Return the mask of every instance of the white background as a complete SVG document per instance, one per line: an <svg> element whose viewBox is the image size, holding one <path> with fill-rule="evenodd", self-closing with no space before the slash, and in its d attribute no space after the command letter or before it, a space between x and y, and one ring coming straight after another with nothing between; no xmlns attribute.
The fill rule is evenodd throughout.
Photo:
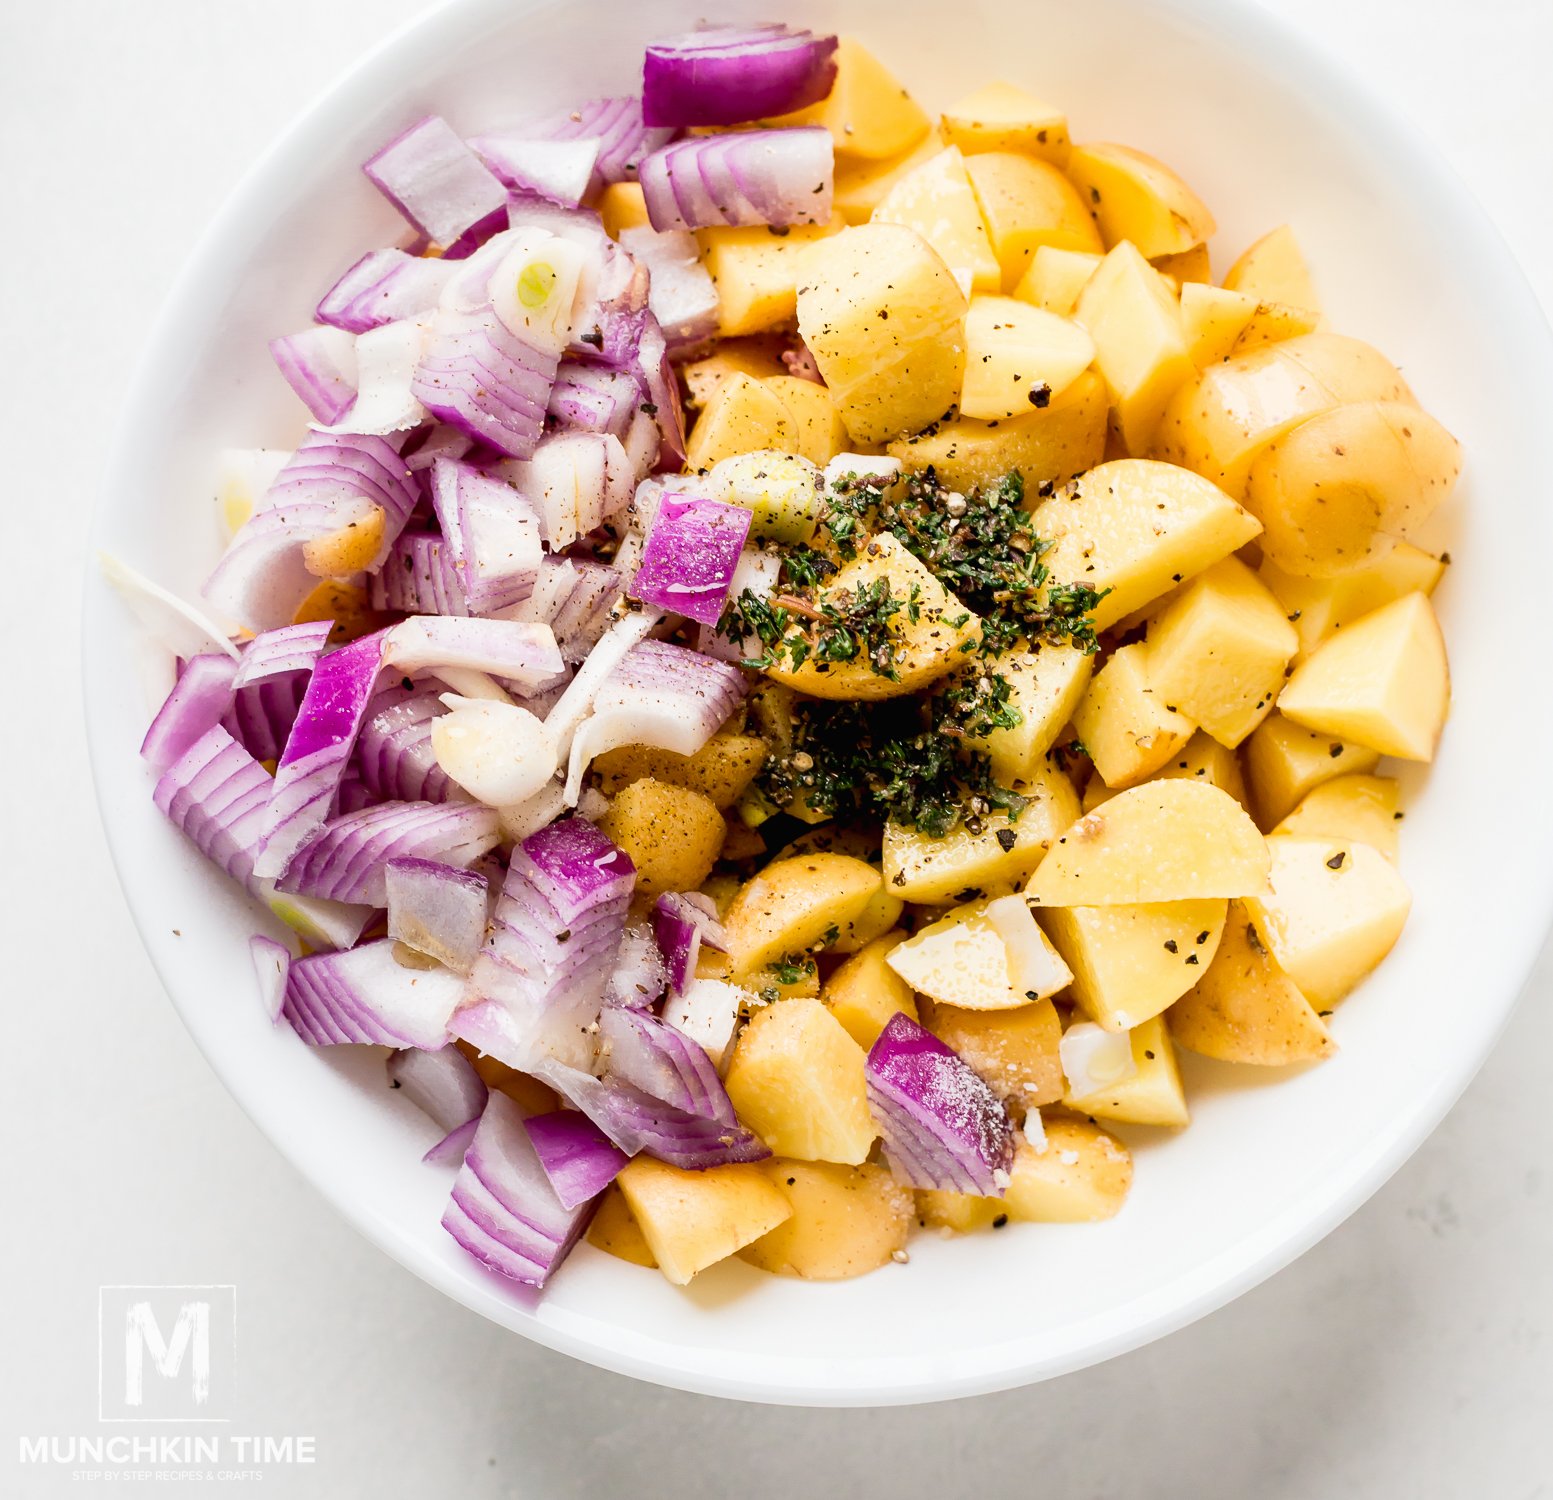
<svg viewBox="0 0 1553 1500"><path fill-rule="evenodd" d="M316 1437L314 1468L267 1471L265 1491L289 1496L646 1497L970 1496L1002 1489L1094 1500L1193 1497L1528 1500L1553 1493L1553 1240L1549 1058L1553 1055L1553 962L1547 957L1506 1040L1443 1128L1370 1204L1302 1261L1229 1308L1156 1346L1090 1371L1020 1392L932 1408L818 1413L737 1405L650 1388L549 1354L445 1301L355 1235L283 1163L226 1096L174 1018L134 934L104 850L86 771L77 698L78 590L88 510L104 475L106 440L141 343L191 240L267 140L369 42L421 8L414 0L11 0L0 58L0 401L8 466L1 604L9 679L0 750L4 1168L0 1350L0 1494L71 1494L90 1487L17 1465L18 1436L96 1431L96 1291L100 1283L236 1283L243 1431ZM1269 0L1273 7L1366 71L1469 180L1553 306L1553 99L1546 77L1553 13L1544 0ZM1500 816L1519 776L1543 774L1544 747L1506 747L1506 767L1483 767L1483 800L1461 816Z"/></svg>

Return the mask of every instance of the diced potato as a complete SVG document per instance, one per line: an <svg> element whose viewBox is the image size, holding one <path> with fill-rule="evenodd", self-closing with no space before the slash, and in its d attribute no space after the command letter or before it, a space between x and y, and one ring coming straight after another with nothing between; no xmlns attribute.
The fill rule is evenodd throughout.
<svg viewBox="0 0 1553 1500"><path fill-rule="evenodd" d="M962 417L932 425L920 433L890 442L887 451L914 472L933 467L944 484L963 491L994 485L1011 471L1018 471L1025 485L1027 506L1033 502L1041 485L1063 482L1099 464L1106 442L1108 399L1105 385L1093 371L1086 372L1044 409L1032 409L1028 414L1002 422L988 423Z"/></svg>
<svg viewBox="0 0 1553 1500"><path fill-rule="evenodd" d="M956 403L963 374L966 297L943 260L917 233L898 225L873 223L851 227L833 239L809 246L800 258L802 283L797 292L798 329L826 380L850 434L861 443L881 442L926 427Z"/></svg>
<svg viewBox="0 0 1553 1500"><path fill-rule="evenodd" d="M1258 303L1252 316L1237 339L1233 352L1237 354L1268 344L1299 337L1317 331L1321 321L1319 314L1283 303L1263 301Z"/></svg>
<svg viewBox="0 0 1553 1500"><path fill-rule="evenodd" d="M903 607L890 619L888 630L894 650L893 678L876 671L874 664L866 660L832 661L809 658L795 668L785 655L766 671L770 677L811 696L830 699L880 699L920 691L964 662L964 643L976 639L979 623L892 534L884 533L869 543L853 561L842 567L821 592L821 599L886 580L894 597L905 602L916 589L916 620L911 620Z"/></svg>
<svg viewBox="0 0 1553 1500"><path fill-rule="evenodd" d="M1351 839L1371 845L1395 865L1399 852L1399 784L1392 778L1358 774L1336 777L1317 786L1303 798L1298 807L1279 823L1273 833L1338 840Z"/></svg>
<svg viewBox="0 0 1553 1500"><path fill-rule="evenodd" d="M1131 454L1142 455L1153 436L1170 396L1196 373L1188 352L1179 306L1166 283L1129 242L1123 242L1110 252L1080 293L1073 315L1093 335L1096 351L1096 366L1106 383L1124 444Z"/></svg>
<svg viewBox="0 0 1553 1500"><path fill-rule="evenodd" d="M1309 417L1351 401L1412 401L1412 395L1395 366L1374 348L1355 339L1320 332L1262 347L1210 366L1178 389L1168 403L1155 440L1156 456L1204 475L1236 499L1243 496L1251 467L1266 445Z"/></svg>
<svg viewBox="0 0 1553 1500"><path fill-rule="evenodd" d="M800 254L808 247L840 232L846 227L839 216L826 226L806 225L776 228L761 225L711 228L697 231L705 265L716 286L719 300L719 332L723 337L756 334L791 322L795 314Z"/></svg>
<svg viewBox="0 0 1553 1500"><path fill-rule="evenodd" d="M645 778L697 791L721 811L730 808L759 772L767 756L767 742L755 735L723 732L713 736L701 750L687 756L652 746L638 745L622 747L597 756L590 769L600 777L601 790L611 798L631 783Z"/></svg>
<svg viewBox="0 0 1553 1500"><path fill-rule="evenodd" d="M811 542L824 510L822 473L811 459L794 453L755 448L722 458L706 477L706 489L711 497L752 511L751 537L757 541L771 541L792 547ZM762 383L766 389L775 392L775 381ZM784 405L790 419L793 412ZM799 423L793 418L795 433Z"/></svg>
<svg viewBox="0 0 1553 1500"><path fill-rule="evenodd" d="M716 806L709 798L692 789L644 777L624 786L598 821L599 830L630 857L636 869L636 893L644 895L697 889L711 873L727 830Z"/></svg>
<svg viewBox="0 0 1553 1500"><path fill-rule="evenodd" d="M877 1133L867 1106L864 1070L865 1052L818 999L789 999L765 1007L755 1012L737 1040L724 1082L739 1117L780 1156L857 1165L867 1160Z"/></svg>
<svg viewBox="0 0 1553 1500"><path fill-rule="evenodd" d="M881 837L878 830L859 825L825 822L785 845L774 857L774 861L818 853L840 853L877 866L880 862Z"/></svg>
<svg viewBox="0 0 1553 1500"><path fill-rule="evenodd" d="M1066 169L1108 247L1127 241L1148 258L1184 253L1210 239L1217 227L1210 211L1175 172L1158 160L1132 148L1107 142L1073 147Z"/></svg>
<svg viewBox="0 0 1553 1500"><path fill-rule="evenodd" d="M821 989L818 968L812 958L804 958L800 962L786 963L778 967L752 971L738 980L739 986L764 1003L776 1003L799 999L818 999ZM703 951L697 977L725 978L729 972L725 961Z"/></svg>
<svg viewBox="0 0 1553 1500"><path fill-rule="evenodd" d="M1340 775L1371 772L1379 761L1378 751L1306 728L1275 712L1250 737L1244 746L1245 768L1253 812L1262 828L1269 829L1286 817L1313 788Z"/></svg>
<svg viewBox="0 0 1553 1500"><path fill-rule="evenodd" d="M304 542L301 555L307 571L319 579L345 578L364 571L381 549L386 525L386 513L381 506L370 505L365 514L335 530Z"/></svg>
<svg viewBox="0 0 1553 1500"><path fill-rule="evenodd" d="M1245 504L1263 522L1263 555L1288 573L1320 576L1341 573L1392 547L1394 537L1406 537L1449 497L1461 469L1461 446L1441 424L1412 405L1394 402L1366 402L1341 406L1311 418L1267 446L1249 471Z"/></svg>
<svg viewBox="0 0 1553 1500"><path fill-rule="evenodd" d="M623 229L651 227L641 187L637 181L622 181L609 184L605 187L597 206L605 231L612 238L618 239Z"/></svg>
<svg viewBox="0 0 1553 1500"><path fill-rule="evenodd" d="M1099 1091L1083 1096L1068 1096L1063 1103L1074 1112L1120 1123L1157 1126L1185 1126L1190 1119L1174 1049L1163 1016L1156 1016L1132 1028L1128 1035L1135 1069L1127 1077Z"/></svg>
<svg viewBox="0 0 1553 1500"><path fill-rule="evenodd" d="M737 371L722 382L691 429L686 450L686 469L705 472L721 461L755 450L797 451L798 427L786 406L767 385Z"/></svg>
<svg viewBox="0 0 1553 1500"><path fill-rule="evenodd" d="M787 375L768 377L765 384L783 403L796 427L795 450L797 454L822 467L838 454L847 451L848 433L828 388L814 381Z"/></svg>
<svg viewBox="0 0 1553 1500"><path fill-rule="evenodd" d="M966 321L966 367L960 402L961 414L979 420L1000 420L1029 411L1069 388L1095 358L1095 345L1083 326L1007 296L973 296Z"/></svg>
<svg viewBox="0 0 1553 1500"><path fill-rule="evenodd" d="M1059 316L1068 317L1073 313L1083 289L1103 261L1103 256L1089 252L1071 251L1043 245L1036 250L1028 268L1013 289L1013 296Z"/></svg>
<svg viewBox="0 0 1553 1500"><path fill-rule="evenodd" d="M1238 758L1234 752L1200 730L1188 744L1155 775L1155 779L1178 779L1204 782L1228 793L1249 810L1249 797Z"/></svg>
<svg viewBox="0 0 1553 1500"><path fill-rule="evenodd" d="M481 1053L468 1043L458 1042L458 1046L471 1063L476 1073L491 1091L502 1093L523 1109L525 1115L545 1113L558 1107L559 1102L554 1092L538 1080L513 1068L494 1057Z"/></svg>
<svg viewBox="0 0 1553 1500"><path fill-rule="evenodd" d="M865 223L898 181L942 151L947 143L940 132L932 131L908 151L896 156L874 160L841 158L836 164L833 206L835 214L849 224Z"/></svg>
<svg viewBox="0 0 1553 1500"><path fill-rule="evenodd" d="M1129 905L1249 895L1264 890L1268 868L1267 845L1243 807L1217 788L1193 781L1155 781L1123 791L1070 827L1038 866L1025 893L1038 906Z"/></svg>
<svg viewBox="0 0 1553 1500"><path fill-rule="evenodd" d="M820 993L823 1002L848 1033L865 1051L871 1047L894 1014L902 1013L916 1021L917 1008L910 986L888 965L887 956L906 936L901 932L890 932L862 947L829 976Z"/></svg>
<svg viewBox="0 0 1553 1500"><path fill-rule="evenodd" d="M815 1280L838 1280L866 1273L888 1263L905 1245L915 1207L913 1192L897 1183L887 1167L870 1164L855 1166L775 1158L759 1164L759 1169L786 1198L792 1210L791 1218L739 1251L740 1258L766 1272Z"/></svg>
<svg viewBox="0 0 1553 1500"><path fill-rule="evenodd" d="M1150 650L1141 642L1116 650L1093 679L1073 715L1074 726L1108 789L1119 790L1148 778L1182 750L1196 732L1196 724L1175 708L1167 695L1154 690Z"/></svg>
<svg viewBox="0 0 1553 1500"><path fill-rule="evenodd" d="M677 1285L686 1285L699 1271L730 1256L792 1216L789 1200L756 1165L742 1164L718 1166L694 1171L675 1167L645 1156L637 1156L623 1168L617 1180L626 1204L639 1225L649 1251L668 1280Z"/></svg>
<svg viewBox="0 0 1553 1500"><path fill-rule="evenodd" d="M903 904L885 889L879 870L859 859L836 853L815 853L771 863L744 885L723 918L729 964L734 975L746 974L820 947L860 946L893 927ZM674 889L695 889L698 881ZM825 941L833 927L839 937Z"/></svg>
<svg viewBox="0 0 1553 1500"><path fill-rule="evenodd" d="M958 147L950 146L898 180L873 212L872 222L902 225L914 231L936 251L952 272L967 274L973 291L994 293L1001 288L1001 269L994 253Z"/></svg>
<svg viewBox="0 0 1553 1500"><path fill-rule="evenodd" d="M1252 244L1231 267L1225 278L1225 287L1245 292L1264 302L1276 302L1307 310L1319 316L1321 305L1314 289L1306 261L1291 228L1284 224Z"/></svg>
<svg viewBox="0 0 1553 1500"><path fill-rule="evenodd" d="M771 122L779 125L820 124L832 132L837 158L877 160L895 157L917 143L931 129L931 122L897 78L853 36L842 36L836 55L837 79L830 95L820 103Z"/></svg>
<svg viewBox="0 0 1553 1500"><path fill-rule="evenodd" d="M1035 508L1033 522L1037 534L1054 542L1042 559L1054 581L1110 590L1093 612L1095 627L1102 630L1251 541L1260 529L1255 519L1214 485L1181 468L1153 461L1132 459L1103 464Z"/></svg>
<svg viewBox="0 0 1553 1500"><path fill-rule="evenodd" d="M687 406L698 410L706 406L724 382L737 372L762 381L786 374L786 369L780 358L780 341L772 336L749 336L733 339L723 338L708 356L683 366L681 370L687 392Z"/></svg>
<svg viewBox="0 0 1553 1500"><path fill-rule="evenodd" d="M1187 285L1211 286L1212 278L1210 254L1206 244L1199 244L1185 250L1165 255L1147 257L1160 274L1175 283L1183 293Z"/></svg>
<svg viewBox="0 0 1553 1500"><path fill-rule="evenodd" d="M1024 882L1057 838L1080 817L1078 798L1069 779L1043 761L1018 789L1030 800L1013 823L1004 812L995 812L982 818L982 831L972 834L962 825L941 839L894 822L886 824L883 842L883 874L887 890L914 903L935 904L1008 894Z"/></svg>
<svg viewBox="0 0 1553 1500"><path fill-rule="evenodd" d="M1005 679L1010 685L1009 703L1020 714L1020 722L1012 727L995 729L983 736L969 738L966 743L988 755L995 780L1006 786L1036 778L1062 727L1070 720L1091 679L1095 657L1073 645L1044 643L1032 650L1013 650L991 658L981 667L965 668L967 675L982 672Z"/></svg>
<svg viewBox="0 0 1553 1500"><path fill-rule="evenodd" d="M1364 617L1325 642L1296 670L1279 699L1280 710L1288 718L1313 730L1349 739L1385 754L1416 761L1431 761L1449 709L1450 681L1443 637L1428 595L1414 592Z"/></svg>
<svg viewBox="0 0 1553 1500"><path fill-rule="evenodd" d="M1255 297L1245 293L1193 282L1183 285L1180 297L1180 314L1189 357L1199 370L1228 358L1260 306Z"/></svg>
<svg viewBox="0 0 1553 1500"><path fill-rule="evenodd" d="M1048 939L1031 919L1025 940L1016 946L1007 941L1003 903L1022 903L1017 896L965 904L922 929L886 954L886 963L916 991L938 1002L970 1010L1004 1012L1057 994L1071 982L1072 974Z"/></svg>
<svg viewBox="0 0 1553 1500"><path fill-rule="evenodd" d="M1284 681L1284 670L1297 649L1298 637L1275 597L1241 561L1229 556L1193 578L1151 622L1148 632L1148 674L1154 693L1195 720L1209 734L1229 748L1237 747L1270 712Z"/></svg>
<svg viewBox="0 0 1553 1500"><path fill-rule="evenodd" d="M1035 1107L1060 1100L1065 1087L1058 1048L1063 1030L1052 1000L1047 999L1007 1010L989 1011L966 1009L924 999L922 1023L982 1076L1000 1098Z"/></svg>
<svg viewBox="0 0 1553 1500"><path fill-rule="evenodd" d="M1225 925L1227 903L1220 898L1124 906L1050 908L1040 911L1040 921L1074 974L1073 997L1087 1017L1112 1033L1129 1030L1165 1010L1199 979L1213 959Z"/></svg>
<svg viewBox="0 0 1553 1500"><path fill-rule="evenodd" d="M1110 1218L1120 1210L1132 1183L1132 1158L1125 1145L1089 1121L1055 1116L1043 1119L1046 1140L1039 1146L1027 1142L1018 1148L1011 1170L1011 1181L1003 1200L1006 1213L1015 1222L1085 1222Z"/></svg>
<svg viewBox="0 0 1553 1500"><path fill-rule="evenodd" d="M587 1233L588 1242L597 1248L623 1261L650 1269L656 1269L658 1264L618 1185L611 1182L600 1198Z"/></svg>
<svg viewBox="0 0 1553 1500"><path fill-rule="evenodd" d="M1246 898L1246 909L1261 941L1318 1013L1331 1009L1391 951L1404 926L1412 903L1408 889L1384 855L1362 842L1277 835L1266 840L1272 860L1268 894Z"/></svg>
<svg viewBox="0 0 1553 1500"><path fill-rule="evenodd" d="M1446 570L1444 561L1407 542L1399 542L1386 553L1371 556L1355 569L1330 578L1314 579L1287 573L1265 558L1258 574L1279 601L1300 637L1300 648L1295 658L1297 664L1319 644L1344 626L1412 591L1431 594Z"/></svg>
<svg viewBox="0 0 1553 1500"><path fill-rule="evenodd" d="M1007 1216L1001 1199L945 1190L919 1190L916 1195L918 1220L924 1227L948 1229L956 1233L971 1233L990 1228L999 1219L1006 1224Z"/></svg>
<svg viewBox="0 0 1553 1500"><path fill-rule="evenodd" d="M1324 1023L1263 944L1243 904L1232 901L1219 951L1199 982L1165 1013L1173 1040L1187 1049L1223 1061L1274 1067L1317 1060L1337 1050Z"/></svg>
<svg viewBox="0 0 1553 1500"><path fill-rule="evenodd" d="M992 82L970 93L944 112L941 123L944 136L967 154L990 151L1020 152L1049 161L1059 169L1065 165L1070 147L1068 123L1063 111L1006 82Z"/></svg>
<svg viewBox="0 0 1553 1500"><path fill-rule="evenodd" d="M1018 152L990 151L966 157L966 167L1002 271L1003 289L1010 290L1021 280L1037 249L1046 244L1056 248L1099 253L1104 247L1081 198L1061 171L1050 163Z"/></svg>
<svg viewBox="0 0 1553 1500"><path fill-rule="evenodd" d="M372 609L367 589L360 584L344 580L330 579L320 581L298 606L292 620L294 624L312 623L328 619L335 624L329 638L329 644L337 646L359 638L390 623L392 618Z"/></svg>

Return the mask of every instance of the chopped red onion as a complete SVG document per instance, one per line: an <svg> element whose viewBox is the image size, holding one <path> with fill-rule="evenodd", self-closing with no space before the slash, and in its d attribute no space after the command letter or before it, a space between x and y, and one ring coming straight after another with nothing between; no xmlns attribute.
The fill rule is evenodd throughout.
<svg viewBox="0 0 1553 1500"><path fill-rule="evenodd" d="M693 235L686 231L662 232L646 227L623 229L618 242L650 271L649 307L662 329L669 348L676 351L705 341L717 332L719 317L718 289L700 258L699 247Z"/></svg>
<svg viewBox="0 0 1553 1500"><path fill-rule="evenodd" d="M626 1082L688 1114L703 1116L735 1129L738 1123L734 1108L709 1056L699 1044L665 1022L645 1012L619 1007L603 1010L600 1021L600 1035L606 1049L606 1075Z"/></svg>
<svg viewBox="0 0 1553 1500"><path fill-rule="evenodd" d="M241 653L226 631L196 606L174 594L139 571L106 552L98 552L97 559L100 570L130 608L143 628L174 656L189 658L213 646L236 661Z"/></svg>
<svg viewBox="0 0 1553 1500"><path fill-rule="evenodd" d="M424 353L431 325L430 314L386 324L355 337L356 395L350 409L322 428L327 432L385 436L418 428L427 421L427 413L412 390L415 374Z"/></svg>
<svg viewBox="0 0 1553 1500"><path fill-rule="evenodd" d="M265 935L255 934L249 940L250 954L254 967L262 1005L272 1024L278 1022L281 1013L292 955L284 945Z"/></svg>
<svg viewBox="0 0 1553 1500"><path fill-rule="evenodd" d="M685 465L685 419L678 379L669 359L666 336L655 318L649 317L639 340L636 368L647 396L642 408L645 413L649 407L660 437L658 468L663 471L676 471Z"/></svg>
<svg viewBox="0 0 1553 1500"><path fill-rule="evenodd" d="M526 135L553 140L595 140L598 144L596 179L606 183L634 179L640 156L672 139L674 128L648 128L643 125L641 103L635 96L594 99L570 110L559 110L527 121L522 128Z"/></svg>
<svg viewBox="0 0 1553 1500"><path fill-rule="evenodd" d="M663 1019L702 1047L721 1071L727 1058L744 1009L753 1003L753 996L738 986L721 980L692 978L682 994L670 996L663 1007Z"/></svg>
<svg viewBox="0 0 1553 1500"><path fill-rule="evenodd" d="M234 696L227 712L221 720L222 727L258 761L278 760L295 724L307 686L308 673L297 672L268 678L240 689Z"/></svg>
<svg viewBox="0 0 1553 1500"><path fill-rule="evenodd" d="M276 338L270 342L269 349L280 372L297 396L320 423L331 424L340 420L357 400L358 372L355 335L336 328L314 326L296 334Z"/></svg>
<svg viewBox="0 0 1553 1500"><path fill-rule="evenodd" d="M386 631L383 653L384 663L410 675L423 670L465 668L510 679L532 689L544 686L566 667L549 626L525 621L444 617L417 614Z"/></svg>
<svg viewBox="0 0 1553 1500"><path fill-rule="evenodd" d="M663 995L668 983L668 971L651 927L641 922L631 922L625 929L618 958L606 990L604 1005L649 1010Z"/></svg>
<svg viewBox="0 0 1553 1500"><path fill-rule="evenodd" d="M639 177L650 222L655 231L686 230L717 226L791 226L829 223L832 213L834 181L834 142L829 132L820 126L785 129L744 131L688 138L665 147L643 159Z"/></svg>
<svg viewBox="0 0 1553 1500"><path fill-rule="evenodd" d="M786 114L820 102L831 92L836 76L837 38L774 24L754 27L710 26L653 43L646 48L642 116L649 126L733 125Z"/></svg>
<svg viewBox="0 0 1553 1500"><path fill-rule="evenodd" d="M428 115L403 132L364 163L362 171L412 225L435 244L450 246L504 211L508 191L441 117Z"/></svg>
<svg viewBox="0 0 1553 1500"><path fill-rule="evenodd" d="M490 1092L468 1058L456 1047L448 1046L431 1051L412 1048L394 1052L386 1061L386 1071L391 1087L402 1091L405 1097L445 1132L480 1118Z"/></svg>
<svg viewBox="0 0 1553 1500"><path fill-rule="evenodd" d="M438 458L431 467L433 504L470 612L481 615L513 607L529 597L543 562L540 518L532 505L512 487L462 462Z"/></svg>
<svg viewBox="0 0 1553 1500"><path fill-rule="evenodd" d="M769 599L777 590L782 564L782 554L774 549L747 548L741 555L728 589L728 599L738 600L747 592L762 600ZM701 653L723 661L735 663L759 659L765 649L756 633L734 638L721 634L714 624L699 626L695 640L696 649Z"/></svg>
<svg viewBox="0 0 1553 1500"><path fill-rule="evenodd" d="M700 948L703 942L719 951L726 951L726 940L713 902L699 892L671 893L659 895L652 912L652 931L667 967L668 982L676 994L683 993L694 980Z"/></svg>
<svg viewBox="0 0 1553 1500"><path fill-rule="evenodd" d="M563 1207L573 1209L592 1200L610 1184L629 1160L590 1119L577 1110L560 1110L528 1118L525 1122L531 1144L540 1164Z"/></svg>
<svg viewBox="0 0 1553 1500"><path fill-rule="evenodd" d="M298 1034L311 1045L372 1044L437 1050L448 1043L447 1024L463 994L464 979L444 969L411 969L400 966L393 956L394 942L385 938L341 952L313 954L290 965L282 1013Z"/></svg>
<svg viewBox="0 0 1553 1500"><path fill-rule="evenodd" d="M587 659L609 626L612 607L623 591L622 575L615 567L585 559L562 558L546 555L529 598L513 608L511 616L550 624L564 659L574 664Z"/></svg>
<svg viewBox="0 0 1553 1500"><path fill-rule="evenodd" d="M237 691L282 675L311 672L325 649L333 627L332 621L325 620L287 626L258 634L244 649L232 685Z"/></svg>
<svg viewBox="0 0 1553 1500"><path fill-rule="evenodd" d="M455 569L451 548L440 534L429 532L406 532L398 539L382 569L370 577L369 600L373 609L446 616L468 616L470 612L462 583Z"/></svg>
<svg viewBox="0 0 1553 1500"><path fill-rule="evenodd" d="M568 359L561 361L550 397L548 415L559 430L613 435L623 442L642 399L641 390L634 378L623 372Z"/></svg>
<svg viewBox="0 0 1553 1500"><path fill-rule="evenodd" d="M371 251L350 267L320 301L314 315L317 322L358 334L384 325L429 314L437 305L442 290L457 266L439 257L417 257L395 247Z"/></svg>
<svg viewBox="0 0 1553 1500"><path fill-rule="evenodd" d="M986 1082L952 1050L902 1012L887 1022L866 1059L866 1086L870 1109L883 1134L884 1148L896 1177L909 1186L1001 1197L1014 1153L1013 1127L1004 1108Z"/></svg>
<svg viewBox="0 0 1553 1500"><path fill-rule="evenodd" d="M631 586L631 596L673 612L714 628L725 610L736 569L753 521L753 513L746 508L690 495L665 493L660 500L646 539L642 560Z"/></svg>
<svg viewBox="0 0 1553 1500"><path fill-rule="evenodd" d="M629 504L635 477L623 446L614 435L583 432L558 432L542 438L527 461L503 463L497 471L537 508L545 541L552 552L559 551L591 532Z"/></svg>
<svg viewBox="0 0 1553 1500"><path fill-rule="evenodd" d="M513 190L535 194L562 205L576 207L588 191L595 174L601 144L597 139L553 140L533 137L522 131L493 132L472 138L468 143L494 175Z"/></svg>
<svg viewBox="0 0 1553 1500"><path fill-rule="evenodd" d="M423 1154L422 1161L428 1164L461 1164L478 1129L480 1117L476 1116L455 1127ZM445 1052L454 1052L454 1048L444 1048Z"/></svg>
<svg viewBox="0 0 1553 1500"><path fill-rule="evenodd" d="M452 971L468 975L485 939L490 903L489 884L484 874L448 863L413 857L395 857L384 867L389 936L440 962Z"/></svg>
<svg viewBox="0 0 1553 1500"><path fill-rule="evenodd" d="M226 655L202 654L188 661L148 729L140 748L140 754L155 771L163 772L187 753L208 731L220 724L233 703L233 688L239 665Z"/></svg>

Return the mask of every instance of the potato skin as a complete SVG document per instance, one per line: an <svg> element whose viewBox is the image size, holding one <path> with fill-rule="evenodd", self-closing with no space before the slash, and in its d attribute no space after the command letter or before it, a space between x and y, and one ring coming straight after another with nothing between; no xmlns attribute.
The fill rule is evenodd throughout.
<svg viewBox="0 0 1553 1500"><path fill-rule="evenodd" d="M624 786L598 822L599 829L631 858L637 870L636 893L654 896L662 892L696 890L710 874L727 832L723 816L711 800L697 791L644 777Z"/></svg>
<svg viewBox="0 0 1553 1500"><path fill-rule="evenodd" d="M840 1280L860 1275L884 1265L904 1249L914 1209L913 1192L897 1183L887 1167L866 1163L855 1166L775 1158L760 1164L760 1170L786 1197L793 1210L790 1219L737 1252L742 1260L770 1273L812 1280Z"/></svg>

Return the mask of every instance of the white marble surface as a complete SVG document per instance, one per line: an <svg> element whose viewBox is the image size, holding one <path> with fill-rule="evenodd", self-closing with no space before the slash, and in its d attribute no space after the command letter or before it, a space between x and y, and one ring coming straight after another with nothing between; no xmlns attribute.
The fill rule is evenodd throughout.
<svg viewBox="0 0 1553 1500"><path fill-rule="evenodd" d="M265 1490L288 1495L618 1496L975 1495L1002 1486L1096 1500L1222 1496L1525 1500L1553 1492L1546 1396L1553 1378L1553 1129L1545 1061L1553 1051L1553 961L1547 957L1504 1043L1443 1128L1370 1204L1302 1261L1224 1311L1145 1351L1034 1389L928 1409L816 1413L733 1405L637 1385L539 1350L446 1302L357 1237L286 1167L222 1091L173 1016L139 947L106 859L89 790L76 696L77 575L113 412L148 326L191 238L270 136L373 36L419 9L419 0L56 0L12 11L0 60L4 446L12 524L0 611L19 681L0 744L7 856L0 869L10 1061L0 1093L6 1126L5 1318L0 1339L0 1494L73 1494L94 1486L18 1465L18 1436L94 1430L98 1284L236 1282L242 1301L243 1426L255 1432L314 1434L317 1465L266 1471ZM1553 185L1545 164L1553 111L1545 74L1553 14L1541 0L1272 0L1273 6L1362 69L1430 134L1496 216L1547 303L1553 298ZM1485 809L1514 781L1485 768Z"/></svg>

